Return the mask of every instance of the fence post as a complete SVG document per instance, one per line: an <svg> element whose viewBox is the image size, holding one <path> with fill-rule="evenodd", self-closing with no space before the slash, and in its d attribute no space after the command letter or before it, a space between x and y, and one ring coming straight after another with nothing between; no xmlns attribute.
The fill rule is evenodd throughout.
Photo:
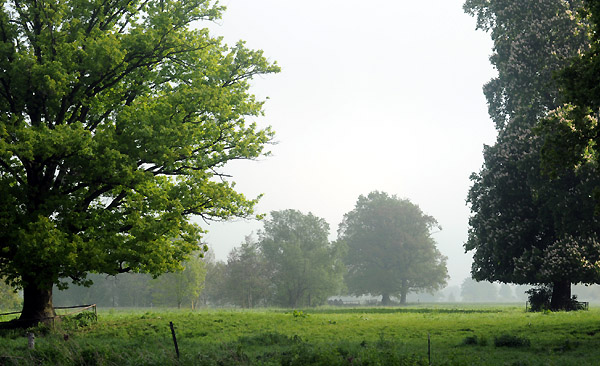
<svg viewBox="0 0 600 366"><path fill-rule="evenodd" d="M29 332L28 334L27 332L28 344L28 348L30 349L34 349L35 345L35 336L33 332Z"/></svg>
<svg viewBox="0 0 600 366"><path fill-rule="evenodd" d="M428 332L428 360L429 366L431 366L431 342L430 335Z"/></svg>
<svg viewBox="0 0 600 366"><path fill-rule="evenodd" d="M179 351L175 333L174 326L173 322L170 322L170 327L174 344L177 357L179 359L180 354Z"/></svg>

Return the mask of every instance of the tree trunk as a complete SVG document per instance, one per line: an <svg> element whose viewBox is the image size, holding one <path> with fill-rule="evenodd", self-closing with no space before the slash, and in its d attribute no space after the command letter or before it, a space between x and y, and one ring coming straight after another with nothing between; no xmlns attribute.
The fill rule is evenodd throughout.
<svg viewBox="0 0 600 366"><path fill-rule="evenodd" d="M39 322L50 323L56 314L54 311L52 300L52 286L40 289L34 282L30 282L24 287L23 292L24 300L22 312L18 322L19 322L19 327L23 327L23 328L38 324Z"/></svg>
<svg viewBox="0 0 600 366"><path fill-rule="evenodd" d="M391 302L390 295L386 293L385 292L382 296L381 304L385 306L389 305Z"/></svg>
<svg viewBox="0 0 600 366"><path fill-rule="evenodd" d="M401 294L400 303L402 304L406 304L406 300L408 291L408 281L406 280L402 280Z"/></svg>
<svg viewBox="0 0 600 366"><path fill-rule="evenodd" d="M571 284L569 280L565 281L553 282L553 289L550 307L552 311L563 310L569 310L568 306L571 298Z"/></svg>
<svg viewBox="0 0 600 366"><path fill-rule="evenodd" d="M402 304L406 304L407 293L404 291L401 292L400 303Z"/></svg>

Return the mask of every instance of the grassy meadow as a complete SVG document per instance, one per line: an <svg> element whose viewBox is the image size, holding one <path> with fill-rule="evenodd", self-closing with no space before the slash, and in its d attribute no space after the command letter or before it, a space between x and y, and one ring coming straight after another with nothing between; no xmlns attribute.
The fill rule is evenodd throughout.
<svg viewBox="0 0 600 366"><path fill-rule="evenodd" d="M49 329L41 326L33 330L36 334L35 349L29 350L23 331L1 331L0 336L0 365L428 365L428 334L431 340L431 365L598 365L600 361L600 308L592 308L588 311L548 313L526 313L523 306L491 305L458 306L437 304L390 308L330 308L304 309L300 311L273 309L251 310L201 310L197 311L158 309L99 310L97 323L85 315L67 319ZM177 360L169 323L174 322L180 355Z"/></svg>

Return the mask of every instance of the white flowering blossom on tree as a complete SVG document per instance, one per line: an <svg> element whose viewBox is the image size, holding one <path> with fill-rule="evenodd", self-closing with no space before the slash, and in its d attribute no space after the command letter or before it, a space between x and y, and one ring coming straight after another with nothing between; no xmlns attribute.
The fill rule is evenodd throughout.
<svg viewBox="0 0 600 366"><path fill-rule="evenodd" d="M490 60L498 71L498 77L485 84L484 91L488 100L490 115L496 125L498 136L496 144L484 147L484 163L480 172L472 175L473 184L466 199L471 206L470 230L465 249L474 253L472 274L475 279L520 284L551 284L553 289L551 308L563 309L571 297L570 288L572 283L600 283L600 274L589 269L598 266L599 255L597 234L600 224L594 213L594 204L590 198L595 185L599 182L597 170L590 165L575 173L570 170L560 170L551 178L543 173L540 167L540 152L545 139L534 132L539 119L561 104L559 89L552 75L567 65L569 56L577 54L588 48L589 26L576 15L584 2L555 0L542 2L507 0L467 0L465 10L478 18L478 28L491 32L495 51Z"/></svg>

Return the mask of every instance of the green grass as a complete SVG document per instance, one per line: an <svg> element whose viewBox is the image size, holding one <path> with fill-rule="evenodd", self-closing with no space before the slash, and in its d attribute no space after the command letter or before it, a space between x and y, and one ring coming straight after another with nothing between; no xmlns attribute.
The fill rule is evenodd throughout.
<svg viewBox="0 0 600 366"><path fill-rule="evenodd" d="M44 336L44 329L37 329L36 349L30 351L22 331L6 331L0 335L0 365L60 364L65 365L363 365L427 365L427 336L431 337L432 365L597 365L600 358L600 308L593 308L589 311L549 313L525 313L522 306L487 306L421 305L414 307L388 308L322 308L297 311L277 309L243 311L239 310L203 310L194 312L169 310L99 310L99 322L86 326L84 322L64 322ZM174 322L181 356L177 362L169 325L170 321Z"/></svg>

